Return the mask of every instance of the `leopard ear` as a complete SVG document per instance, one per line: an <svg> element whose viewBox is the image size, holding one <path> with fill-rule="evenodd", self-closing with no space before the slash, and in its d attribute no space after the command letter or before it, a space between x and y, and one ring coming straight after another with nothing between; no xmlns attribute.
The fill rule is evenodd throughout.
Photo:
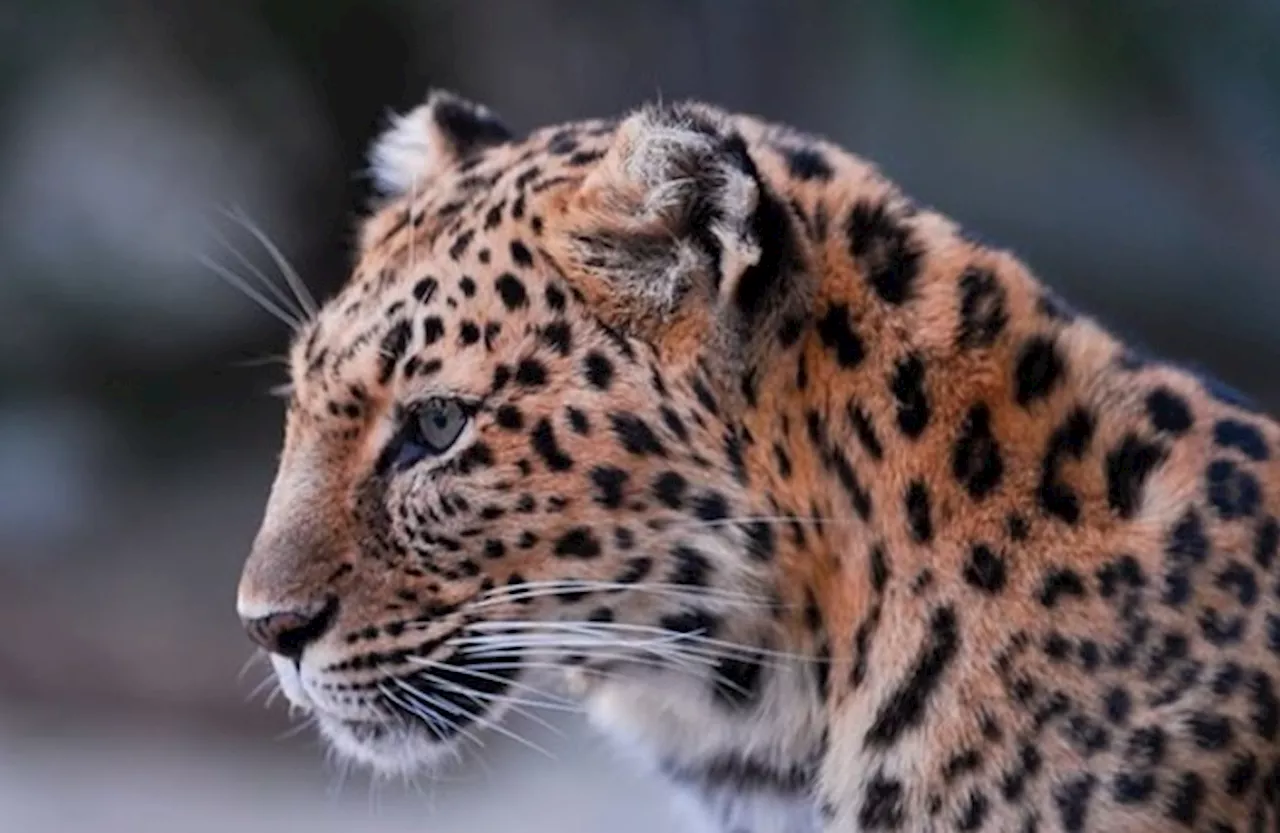
<svg viewBox="0 0 1280 833"><path fill-rule="evenodd" d="M406 114L393 116L391 124L373 144L369 152L371 172L379 191L386 196L400 196L477 150L509 141L513 136L496 115L483 106L466 100L446 91L434 90L429 93L425 103Z"/></svg>
<svg viewBox="0 0 1280 833"><path fill-rule="evenodd" d="M765 300L767 284L795 260L789 216L768 190L730 116L715 108L697 102L649 106L622 121L611 147L585 180L576 198L576 226L570 229L571 252L578 269L603 279L616 292L642 303L651 315L664 316L674 312L685 299L698 292L720 312L733 308L751 315Z"/></svg>

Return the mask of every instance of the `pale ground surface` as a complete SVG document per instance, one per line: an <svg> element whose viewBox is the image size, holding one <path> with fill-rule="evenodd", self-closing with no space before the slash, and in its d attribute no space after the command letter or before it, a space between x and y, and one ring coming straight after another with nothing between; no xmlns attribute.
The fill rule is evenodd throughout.
<svg viewBox="0 0 1280 833"><path fill-rule="evenodd" d="M451 780L408 787L399 782L374 785L355 775L340 784L337 772L310 739L278 743L195 735L189 730L112 724L109 731L50 721L16 721L8 713L0 717L0 833L414 833L663 833L677 829L661 786L639 774L574 723L560 739L545 731L527 733L557 756L554 761L498 738L486 740L487 773L475 765L445 777Z"/></svg>

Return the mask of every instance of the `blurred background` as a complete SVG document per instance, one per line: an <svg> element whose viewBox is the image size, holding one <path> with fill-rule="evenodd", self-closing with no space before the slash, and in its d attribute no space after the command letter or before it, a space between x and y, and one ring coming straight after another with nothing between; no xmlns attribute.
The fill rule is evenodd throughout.
<svg viewBox="0 0 1280 833"><path fill-rule="evenodd" d="M292 733L283 704L252 694L266 667L243 668L251 652L233 614L234 585L272 476L281 407L266 391L280 381L287 331L199 263L207 257L237 271L280 275L266 247L225 212L240 209L276 244L320 297L344 280L354 226L367 194L362 153L391 110L412 107L430 85L451 87L496 109L515 130L570 118L618 113L647 98L697 96L826 134L876 161L911 194L1024 256L1059 292L1150 349L1206 367L1275 410L1280 396L1280 6L1275 0L1146 0L1025 3L1014 0L643 0L263 0L5 0L0 8L0 831L119 833L555 830L559 833L667 829L661 792L568 722L564 737L529 728L554 760L494 738L481 756L440 783L374 784L327 761L311 732Z"/></svg>

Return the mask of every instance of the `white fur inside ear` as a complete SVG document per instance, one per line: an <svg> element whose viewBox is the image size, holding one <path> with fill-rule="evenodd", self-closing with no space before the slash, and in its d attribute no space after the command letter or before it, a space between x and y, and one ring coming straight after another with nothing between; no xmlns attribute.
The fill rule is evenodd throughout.
<svg viewBox="0 0 1280 833"><path fill-rule="evenodd" d="M437 149L432 135L431 118L428 105L423 105L406 114L392 116L391 124L372 145L369 154L370 171L377 189L385 196L394 197L407 194L434 166Z"/></svg>

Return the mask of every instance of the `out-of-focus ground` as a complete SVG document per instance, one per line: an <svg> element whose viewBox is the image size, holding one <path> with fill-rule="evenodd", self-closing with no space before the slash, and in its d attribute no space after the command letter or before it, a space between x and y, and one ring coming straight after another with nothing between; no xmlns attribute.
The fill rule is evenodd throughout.
<svg viewBox="0 0 1280 833"><path fill-rule="evenodd" d="M344 777L337 765L317 766L316 744L282 744L274 749L258 740L140 719L108 724L29 715L15 726L10 719L0 722L0 801L6 830L27 833L228 833L273 833L305 829L309 833L350 833L367 830L379 833L480 833L552 829L565 833L645 833L670 829L675 820L657 783L620 767L610 754L573 727L562 737L522 725L522 734L534 739L556 758L552 759L500 738L485 743L487 764L416 781L372 783L356 774Z"/></svg>
<svg viewBox="0 0 1280 833"><path fill-rule="evenodd" d="M874 160L919 201L950 213L974 233L1019 252L1061 295L1156 352L1206 367L1274 409L1280 402L1280 109L1280 6L1271 0L1141 0L1030 4L1013 0L650 0L475 0L469 3L390 0L11 0L0 14L0 833L251 833L255 831L666 831L662 793L569 723L554 763L494 737L485 756L491 775L473 762L424 792L350 779L342 789L311 734L276 740L290 725L282 707L248 697L263 671L240 672L251 652L233 614L234 584L272 476L281 413L265 392L278 381L287 331L198 264L204 255L242 274L281 274L254 235L219 210L237 205L275 241L321 298L345 277L353 224L367 197L361 154L391 109L412 107L431 85L454 88L495 108L517 131L566 118L617 113L648 98L697 96L823 133Z"/></svg>

